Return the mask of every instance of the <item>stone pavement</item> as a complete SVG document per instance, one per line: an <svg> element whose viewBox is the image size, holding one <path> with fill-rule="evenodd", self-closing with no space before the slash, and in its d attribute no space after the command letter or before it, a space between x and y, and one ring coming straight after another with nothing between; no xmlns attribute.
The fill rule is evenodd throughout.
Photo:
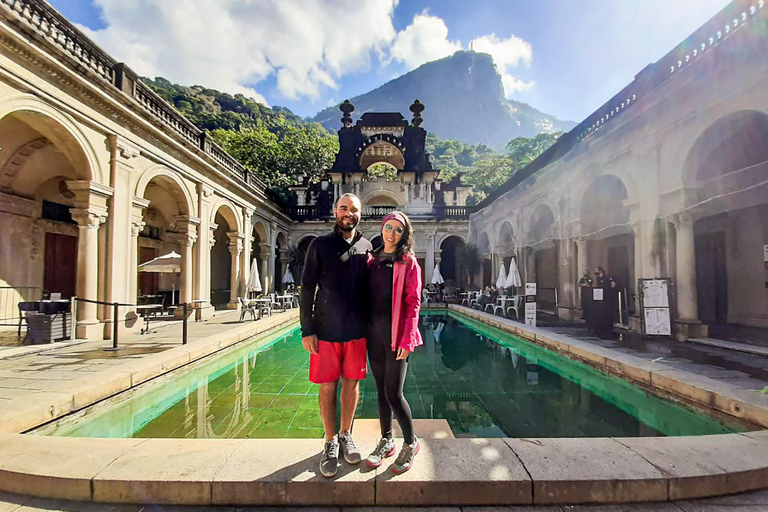
<svg viewBox="0 0 768 512"><path fill-rule="evenodd" d="M288 512L292 511L315 512L361 512L367 510L374 510L380 512L768 512L768 491L757 491L742 494L698 500L657 503L645 503L614 505L540 506L487 507L361 507L227 507L203 506L133 505L104 504L72 501L36 498L0 492L0 512Z"/></svg>

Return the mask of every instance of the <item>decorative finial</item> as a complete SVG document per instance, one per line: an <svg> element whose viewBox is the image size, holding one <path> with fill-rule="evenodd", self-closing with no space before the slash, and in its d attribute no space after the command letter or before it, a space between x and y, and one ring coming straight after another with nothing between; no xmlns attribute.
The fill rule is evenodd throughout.
<svg viewBox="0 0 768 512"><path fill-rule="evenodd" d="M414 115L412 122L413 127L418 127L422 124L423 120L421 117L421 114L425 109L424 105L417 99L416 99L409 109Z"/></svg>
<svg viewBox="0 0 768 512"><path fill-rule="evenodd" d="M341 120L342 124L344 128L349 128L352 123L352 119L350 115L355 109L353 105L348 101L350 100L346 100L339 106L339 110L343 112L343 116Z"/></svg>

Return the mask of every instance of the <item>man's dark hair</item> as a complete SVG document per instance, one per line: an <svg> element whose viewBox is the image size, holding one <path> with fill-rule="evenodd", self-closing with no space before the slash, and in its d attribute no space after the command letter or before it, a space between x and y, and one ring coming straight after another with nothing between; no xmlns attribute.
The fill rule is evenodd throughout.
<svg viewBox="0 0 768 512"><path fill-rule="evenodd" d="M336 199L333 204L333 208L336 209L338 205L339 200L346 197L350 197L356 199L362 204L361 201L357 195L353 193L345 193L336 198Z"/></svg>

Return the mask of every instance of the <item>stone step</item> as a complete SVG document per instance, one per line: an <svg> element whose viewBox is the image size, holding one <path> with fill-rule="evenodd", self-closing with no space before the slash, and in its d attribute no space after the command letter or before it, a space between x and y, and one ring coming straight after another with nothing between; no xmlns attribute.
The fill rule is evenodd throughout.
<svg viewBox="0 0 768 512"><path fill-rule="evenodd" d="M424 439L452 439L455 437L446 419L414 419L414 432L417 437ZM381 436L379 423L379 419L355 419L353 429L353 434L355 439L374 439L378 440ZM399 425L397 421L393 421L393 433L395 438L402 438L402 433Z"/></svg>

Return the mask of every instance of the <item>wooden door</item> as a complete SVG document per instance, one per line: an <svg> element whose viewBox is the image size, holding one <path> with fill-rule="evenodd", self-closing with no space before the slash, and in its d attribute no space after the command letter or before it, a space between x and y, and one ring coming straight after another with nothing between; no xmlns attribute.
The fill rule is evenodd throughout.
<svg viewBox="0 0 768 512"><path fill-rule="evenodd" d="M43 286L45 294L60 293L62 298L69 298L75 294L77 265L77 237L54 233L46 233L45 243L44 281Z"/></svg>

